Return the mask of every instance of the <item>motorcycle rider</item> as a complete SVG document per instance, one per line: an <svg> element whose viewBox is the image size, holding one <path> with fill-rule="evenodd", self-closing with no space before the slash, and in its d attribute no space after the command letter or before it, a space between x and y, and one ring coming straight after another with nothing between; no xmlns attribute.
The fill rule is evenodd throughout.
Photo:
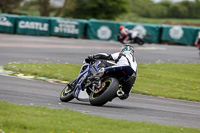
<svg viewBox="0 0 200 133"><path fill-rule="evenodd" d="M198 47L199 51L199 58L200 56L200 32L197 34L199 34L197 38L197 40L196 40L194 45Z"/></svg>
<svg viewBox="0 0 200 133"><path fill-rule="evenodd" d="M118 97L123 100L123 99L127 99L129 97L129 93L130 93L132 88L134 84L136 79L137 69L137 64L136 60L134 56L134 49L131 45L127 44L121 48L120 52L117 52L112 54L100 53L92 55L89 55L87 59L91 60L98 59L102 60L101 64L100 65L100 71L102 67L105 68L105 67L114 66L130 66L134 71L133 75L122 85L122 90L120 90L116 93L118 93ZM108 61L108 60L112 61L116 61L115 62L114 64L109 62Z"/></svg>
<svg viewBox="0 0 200 133"><path fill-rule="evenodd" d="M126 43L128 43L126 42L130 39L132 32L133 31L130 31L122 25L119 27L118 39L119 41L125 44Z"/></svg>
<svg viewBox="0 0 200 133"><path fill-rule="evenodd" d="M129 30L122 25L119 27L119 32L117 38L118 36L118 41L119 41L124 44L131 43L136 43L140 45L143 45L145 43L143 39L143 37L138 31L130 30Z"/></svg>

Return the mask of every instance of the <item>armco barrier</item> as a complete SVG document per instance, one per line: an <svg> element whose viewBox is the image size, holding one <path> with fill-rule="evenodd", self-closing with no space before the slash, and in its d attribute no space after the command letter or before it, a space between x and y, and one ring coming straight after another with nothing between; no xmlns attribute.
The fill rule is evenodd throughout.
<svg viewBox="0 0 200 133"><path fill-rule="evenodd" d="M9 33L13 34L15 31L15 23L17 16L5 14L0 14L0 32L5 33Z"/></svg>
<svg viewBox="0 0 200 133"><path fill-rule="evenodd" d="M49 31L50 23L50 18L42 17L35 17L23 16L19 16L17 19L16 29L16 33L19 34L29 35L42 36L49 36L50 34L50 29Z"/></svg>
<svg viewBox="0 0 200 133"><path fill-rule="evenodd" d="M160 26L151 24L134 23L133 23L121 23L119 24L123 25L130 30L137 31L138 31L145 41L145 42L152 43L159 43L160 41L160 35L161 31L160 30Z"/></svg>
<svg viewBox="0 0 200 133"><path fill-rule="evenodd" d="M188 45L192 45L190 46L194 45L195 39L197 35L198 29L199 28L194 27L190 27L175 25L176 26L166 25L162 25L162 32L161 41L166 41L175 42L181 44Z"/></svg>
<svg viewBox="0 0 200 133"><path fill-rule="evenodd" d="M85 30L86 32L87 20L73 19L57 18L51 18L50 23L52 24L50 24L51 26L50 27L51 35L56 36L61 36L72 37L81 38L79 37L84 36L86 35Z"/></svg>
<svg viewBox="0 0 200 133"><path fill-rule="evenodd" d="M117 36L119 29L119 23L110 21L103 21L94 19L90 19L88 22L87 31L87 36L89 39L104 40L112 40L117 41Z"/></svg>

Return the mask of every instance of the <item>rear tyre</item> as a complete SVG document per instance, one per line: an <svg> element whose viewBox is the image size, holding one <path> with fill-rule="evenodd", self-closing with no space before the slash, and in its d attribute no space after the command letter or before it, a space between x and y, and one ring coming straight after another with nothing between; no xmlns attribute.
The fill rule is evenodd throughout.
<svg viewBox="0 0 200 133"><path fill-rule="evenodd" d="M91 105L96 106L101 106L105 104L109 101L110 101L114 98L115 98L117 90L119 89L119 83L117 79L113 78L108 78L102 81L102 88L99 89L101 90L97 93L91 92L89 100Z"/></svg>
<svg viewBox="0 0 200 133"><path fill-rule="evenodd" d="M69 84L66 85L66 86L62 91L60 95L60 100L63 102L67 102L72 100L73 98L74 100L73 91L74 93L74 88Z"/></svg>

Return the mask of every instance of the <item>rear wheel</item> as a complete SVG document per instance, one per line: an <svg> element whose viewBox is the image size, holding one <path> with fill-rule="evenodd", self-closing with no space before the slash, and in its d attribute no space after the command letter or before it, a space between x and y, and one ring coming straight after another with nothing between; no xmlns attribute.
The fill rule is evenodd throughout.
<svg viewBox="0 0 200 133"><path fill-rule="evenodd" d="M136 37L135 40L135 42L139 44L139 45L143 45L145 43L144 40L138 37Z"/></svg>
<svg viewBox="0 0 200 133"><path fill-rule="evenodd" d="M67 102L72 100L73 98L74 100L73 91L74 93L74 88L69 84L66 85L66 86L62 91L60 95L60 100L63 102Z"/></svg>
<svg viewBox="0 0 200 133"><path fill-rule="evenodd" d="M96 90L95 89L95 93L93 92L91 92L89 100L91 105L97 106L101 106L107 103L107 102L112 100L116 95L116 93L119 87L119 83L117 79L113 78L108 78L102 81L102 87L100 89Z"/></svg>

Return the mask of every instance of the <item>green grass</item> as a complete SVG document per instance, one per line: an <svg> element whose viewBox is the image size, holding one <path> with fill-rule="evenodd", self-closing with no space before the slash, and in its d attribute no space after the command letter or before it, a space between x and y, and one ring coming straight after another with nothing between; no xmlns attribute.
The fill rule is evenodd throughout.
<svg viewBox="0 0 200 133"><path fill-rule="evenodd" d="M199 64L172 64L168 63L158 64L147 64L143 63L145 64L139 64L138 67L138 75L133 92L143 94L159 96L181 99L187 100L200 101L200 69Z"/></svg>
<svg viewBox="0 0 200 133"><path fill-rule="evenodd" d="M9 64L4 66L5 69L15 71L17 73L19 72L28 75L34 75L42 77L46 77L53 78L66 81L71 81L77 77L81 67L81 64L68 64L50 63L44 63L34 64L30 64L12 63L14 64Z"/></svg>
<svg viewBox="0 0 200 133"><path fill-rule="evenodd" d="M174 126L168 126L150 123L144 122L136 122L120 120L116 120L112 119L89 115L88 114L80 113L66 109L52 109L45 107L43 107L16 105L5 102L0 102L0 132L11 133L129 133L127 132L134 133L200 133L199 129Z"/></svg>
<svg viewBox="0 0 200 133"><path fill-rule="evenodd" d="M32 10L28 10L16 9L13 10L14 13L17 14L30 16L41 17L40 14L39 10L38 10L34 8ZM48 17L54 17L55 13L56 12L50 12L50 16Z"/></svg>
<svg viewBox="0 0 200 133"><path fill-rule="evenodd" d="M126 22L141 23L156 24L163 24L165 22L166 24L166 21L171 22L180 23L180 25L185 25L183 24L188 23L194 26L200 26L199 24L200 20L200 19L184 19L168 18L146 18L129 15L125 15L127 16L122 16L117 19L116 21L121 22Z"/></svg>
<svg viewBox="0 0 200 133"><path fill-rule="evenodd" d="M200 19L182 19L168 18L161 19L155 18L147 18L135 17L137 18L132 18L131 21L136 22L150 23L157 24L161 24L166 21L177 22L183 22L186 23L184 22L190 23L194 23L199 24L200 20Z"/></svg>
<svg viewBox="0 0 200 133"><path fill-rule="evenodd" d="M200 69L199 64L178 64L162 63L158 64L138 63L138 75L136 80L135 85L132 90L133 93L137 93L141 94L159 96L172 98L188 100L195 101L200 101ZM51 63L29 64L25 64L16 63L12 64L4 65L4 68L10 70L23 73L29 75L35 75L44 77L55 78L60 80L64 80L71 81L76 78L80 70L81 64L61 64Z"/></svg>
<svg viewBox="0 0 200 133"><path fill-rule="evenodd" d="M40 14L39 10L33 10L27 11L18 9L14 9L13 12L16 14L25 15L32 16L36 16L36 17L40 16Z"/></svg>

